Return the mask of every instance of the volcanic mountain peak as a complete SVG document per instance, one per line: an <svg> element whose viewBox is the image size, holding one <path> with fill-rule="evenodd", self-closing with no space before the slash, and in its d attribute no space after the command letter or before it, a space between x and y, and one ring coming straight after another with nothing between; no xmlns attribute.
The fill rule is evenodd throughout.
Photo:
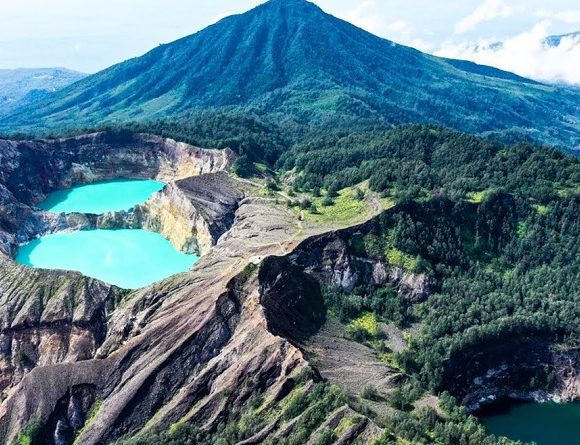
<svg viewBox="0 0 580 445"><path fill-rule="evenodd" d="M259 114L273 119L290 118L316 127L334 121L373 119L394 124L414 122L439 124L472 133L511 132L527 134L538 140L569 148L580 146L579 92L547 86L489 67L437 58L375 36L349 23L325 13L318 6L303 0L272 0L242 14L229 17L195 34L156 48L143 56L129 60L87 78L49 97L22 108L0 120L0 129L11 131L99 124L106 122L146 121L151 119L180 118L183 114L226 107L242 112Z"/></svg>

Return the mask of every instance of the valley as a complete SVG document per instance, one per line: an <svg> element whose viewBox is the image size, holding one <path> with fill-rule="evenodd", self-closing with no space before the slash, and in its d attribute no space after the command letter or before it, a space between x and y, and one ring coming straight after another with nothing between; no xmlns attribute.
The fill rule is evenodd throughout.
<svg viewBox="0 0 580 445"><path fill-rule="evenodd" d="M72 84L86 76L85 74L74 71L61 68L27 69L21 68L10 70L0 70L0 116L9 113L17 108L49 96L59 90Z"/></svg>

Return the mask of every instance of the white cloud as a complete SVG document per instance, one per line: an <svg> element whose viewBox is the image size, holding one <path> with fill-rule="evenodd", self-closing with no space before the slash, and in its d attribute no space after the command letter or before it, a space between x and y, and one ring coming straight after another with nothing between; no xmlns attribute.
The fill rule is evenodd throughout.
<svg viewBox="0 0 580 445"><path fill-rule="evenodd" d="M390 39L398 43L410 46L425 52L432 51L434 48L432 44L422 39L417 36L417 29L404 20L397 20L385 26L385 36Z"/></svg>
<svg viewBox="0 0 580 445"><path fill-rule="evenodd" d="M551 11L545 10L538 10L535 15L537 17L555 20L570 24L580 24L580 10Z"/></svg>
<svg viewBox="0 0 580 445"><path fill-rule="evenodd" d="M380 34L384 23L384 16L378 12L378 5L376 0L364 0L352 10L348 11L344 14L341 15L343 19L361 28L376 34Z"/></svg>
<svg viewBox="0 0 580 445"><path fill-rule="evenodd" d="M580 36L563 38L559 46L553 47L547 45L545 40L550 34L551 22L543 21L534 26L531 30L517 35L505 40L501 46L490 46L491 41L482 41L475 43L447 44L435 54L445 57L470 60L480 64L494 66L533 79L549 82L559 82L580 85Z"/></svg>
<svg viewBox="0 0 580 445"><path fill-rule="evenodd" d="M455 34L462 34L470 31L477 27L480 23L493 20L497 18L509 18L514 12L512 7L504 3L504 0L486 0L470 14L458 22L455 26Z"/></svg>
<svg viewBox="0 0 580 445"><path fill-rule="evenodd" d="M214 24L224 19L225 18L230 16L234 14L234 12L225 12L214 16L210 19L210 24Z"/></svg>
<svg viewBox="0 0 580 445"><path fill-rule="evenodd" d="M387 29L390 31L399 32L409 32L414 31L414 28L409 25L408 23L403 20L398 20L396 21L391 23L387 25Z"/></svg>

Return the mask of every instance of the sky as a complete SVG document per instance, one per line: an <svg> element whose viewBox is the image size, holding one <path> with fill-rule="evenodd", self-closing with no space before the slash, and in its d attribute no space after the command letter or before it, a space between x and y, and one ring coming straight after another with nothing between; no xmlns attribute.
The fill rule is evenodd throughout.
<svg viewBox="0 0 580 445"><path fill-rule="evenodd" d="M431 0L313 0L324 10L380 36L436 55L473 60L542 80L580 84L580 37L565 39L558 48L548 48L543 43L545 37L580 31L580 1L574 0L442 0L438 2ZM265 0L0 0L0 68L35 67L64 67L90 73L98 71L118 62L141 55L158 45L191 34L228 15L244 12ZM489 45L498 41L505 42L501 50Z"/></svg>

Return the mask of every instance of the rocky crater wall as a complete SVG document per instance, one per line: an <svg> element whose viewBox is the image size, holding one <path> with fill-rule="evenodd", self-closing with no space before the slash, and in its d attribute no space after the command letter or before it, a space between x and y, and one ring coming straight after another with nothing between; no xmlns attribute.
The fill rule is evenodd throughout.
<svg viewBox="0 0 580 445"><path fill-rule="evenodd" d="M291 257L291 261L309 274L315 277L325 286L331 286L346 292L351 292L358 286L382 287L388 284L393 286L399 293L414 303L426 300L436 287L436 281L427 275L408 272L381 259L374 258L360 253L354 246L355 239L369 233L375 221L370 220L367 224L339 231L333 232L306 240Z"/></svg>
<svg viewBox="0 0 580 445"><path fill-rule="evenodd" d="M580 401L580 349L561 346L548 339L538 335L499 341L464 350L457 353L446 363L443 379L443 388L449 391L455 396L472 412L504 399L511 399L527 401L537 401L576 402Z"/></svg>
<svg viewBox="0 0 580 445"><path fill-rule="evenodd" d="M143 178L170 181L226 170L234 162L235 154L230 150L208 150L152 135L125 133L102 132L65 139L55 139L32 141L16 141L0 140L0 181L13 195L15 199L29 206L39 203L49 193L56 190L101 180L120 178Z"/></svg>
<svg viewBox="0 0 580 445"><path fill-rule="evenodd" d="M104 340L107 332L107 312L114 307L115 302L121 299L125 292L119 289L96 280L84 277L77 273L28 269L0 256L0 400L28 373L37 366L45 366L63 362L73 362L92 358Z"/></svg>
<svg viewBox="0 0 580 445"><path fill-rule="evenodd" d="M42 235L68 230L77 230L96 227L134 227L157 231L170 239L177 248L186 252L206 253L233 218L240 192L233 189L225 174L214 181L210 180L196 181L192 178L226 171L236 158L231 150L208 150L151 135L110 132L79 136L74 138L31 141L14 141L0 140L0 252L11 257L16 246ZM147 203L129 214L110 214L98 219L89 215L53 215L33 208L50 192L80 184L123 177L157 179L170 182L167 188ZM188 200L194 192L202 195L193 207ZM215 196L216 202L211 201L207 196Z"/></svg>
<svg viewBox="0 0 580 445"><path fill-rule="evenodd" d="M158 232L165 236L180 250L190 253L206 254L231 225L239 202L244 196L243 188L225 172L233 160L233 152L205 150L152 136L140 135L123 136L120 141L112 134L101 133L70 139L27 142L0 141L0 400L34 368L93 358L107 336L109 313L127 292L77 273L29 269L15 263L10 259L18 245L43 235L66 231L100 228L140 228ZM151 177L172 181L165 188L146 203L128 212L121 212L102 215L54 214L36 209L31 206L52 189L84 182L118 176ZM190 174L202 176L172 180Z"/></svg>
<svg viewBox="0 0 580 445"><path fill-rule="evenodd" d="M145 204L137 206L133 211L105 214L98 218L96 222L97 228L138 228L158 232L172 242L177 249L185 252L206 255L218 240L233 224L236 210L244 196L244 192L240 184L223 171L217 173L184 179L168 185Z"/></svg>

